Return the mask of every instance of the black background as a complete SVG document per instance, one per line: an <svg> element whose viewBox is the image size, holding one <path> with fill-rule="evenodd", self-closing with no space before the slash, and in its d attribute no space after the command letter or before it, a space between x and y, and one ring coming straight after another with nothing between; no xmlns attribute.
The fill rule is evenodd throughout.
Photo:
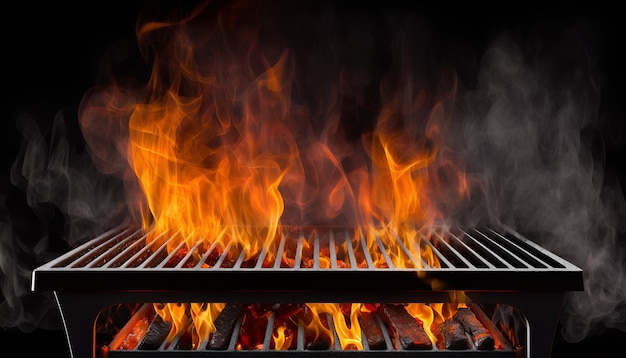
<svg viewBox="0 0 626 358"><path fill-rule="evenodd" d="M12 10L3 12L2 27L2 118L3 164L1 168L2 188L6 188L13 213L27 222L31 214L26 207L22 192L12 187L8 179L10 165L18 150L21 140L15 128L15 114L24 109L35 110L43 127L61 109L71 118L75 118L78 105L82 96L94 84L100 63L109 47L124 41L134 45L135 25L139 9L144 5L142 1L90 1L73 3L67 2L14 2ZM626 91L624 84L626 59L626 26L616 6L609 2L575 5L571 3L513 2L446 2L441 5L416 5L410 1L391 1L384 4L422 13L432 23L434 32L446 46L461 46L461 53L471 59L460 70L471 83L473 67L486 45L504 29L530 32L538 23L548 23L555 27L582 26L594 55L600 62L606 79L602 86L601 111L605 118L600 124L601 134L608 139L604 141L606 176L620 181L625 188L626 179L621 170L626 159L626 126L624 122ZM50 356L70 357L62 330L37 329L27 334L14 328L0 332L0 348L9 346L24 354L31 353ZM605 334L588 338L580 343L567 343L555 337L554 357L593 352L600 356L607 355L611 345L621 347L619 340L626 338L622 331L609 330ZM124 70L141 78L147 74L144 63L135 49L128 58ZM38 229L48 230L52 240L51 245L63 252L64 245L53 222L50 227ZM77 125L68 120L71 139L79 149L83 145ZM345 1L339 3L344 11L361 6L375 8L384 2L366 2L358 5Z"/></svg>

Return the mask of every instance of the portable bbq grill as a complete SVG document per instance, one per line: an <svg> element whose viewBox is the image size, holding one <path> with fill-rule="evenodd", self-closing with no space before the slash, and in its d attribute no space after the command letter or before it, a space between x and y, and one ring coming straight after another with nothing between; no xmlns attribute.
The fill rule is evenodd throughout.
<svg viewBox="0 0 626 358"><path fill-rule="evenodd" d="M566 292L583 290L582 270L510 229L478 228L452 228L444 233L434 230L414 244L434 253L440 267L434 267L408 247L396 236L396 243L413 267L396 267L385 243L377 236L374 252L367 249L363 238L354 238L350 228L299 229L281 236L274 253L264 247L253 264L245 260L245 254L228 245L216 257L214 245L208 248L196 246L189 249L171 265L175 255L180 255L180 249L168 250L169 237L161 240L146 240L145 230L127 224L110 230L33 271L32 289L36 291L53 291L61 314L72 358L96 357L95 319L104 308L123 303L184 302L231 302L238 303L313 302L330 303L353 302L402 303L451 302L451 293L462 291L480 318L485 316L474 303L511 305L523 313L527 330L524 354L529 357L549 357L562 303ZM134 350L126 351L112 349L107 351L108 357L146 357L161 353L169 357L187 357L217 354L275 356L282 354L310 356L324 356L329 353L361 357L376 357L407 353L440 357L465 355L488 357L519 357L519 352L508 343L498 350L480 351L473 346L463 351L428 350L422 351L395 350L389 343L384 350L372 350L365 344L362 350L343 350L335 345L332 350L308 351L299 342L297 349L288 351L271 350L267 343L261 350L249 351L235 350L234 343L237 333L235 329L228 349L217 352L205 349L177 350L173 344L149 351ZM296 245L293 267L283 267L279 258L267 266L265 257L281 258L291 244ZM320 247L329 249L330 267L322 267L320 259ZM302 246L312 242L312 257L302 258ZM373 256L384 258L384 267L375 267ZM345 267L336 265L338 257L346 262ZM266 342L271 334L269 327L265 335ZM357 264L359 258L365 261L367 265ZM389 342L389 333L385 331L385 339ZM211 266L205 263L212 257Z"/></svg>

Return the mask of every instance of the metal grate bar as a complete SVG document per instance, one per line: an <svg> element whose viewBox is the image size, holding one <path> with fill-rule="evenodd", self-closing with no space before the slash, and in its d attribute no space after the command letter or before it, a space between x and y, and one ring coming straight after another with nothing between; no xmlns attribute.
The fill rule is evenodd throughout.
<svg viewBox="0 0 626 358"><path fill-rule="evenodd" d="M186 245L184 241L182 241L161 260L155 267L158 268L163 268L178 252L186 247ZM164 247L168 246L169 245L165 244Z"/></svg>
<svg viewBox="0 0 626 358"><path fill-rule="evenodd" d="M466 235L474 241L478 245L487 252L482 255L486 256L489 255L496 260L498 256L502 260L497 260L510 268L519 268L530 267L532 266L526 263L519 257L504 247L495 242L478 230L469 230L478 235L473 235L466 231L465 230Z"/></svg>
<svg viewBox="0 0 626 358"><path fill-rule="evenodd" d="M211 269L213 269L220 268L227 257L229 252L232 247L232 244L229 242L224 249L221 255L217 261L213 266Z"/></svg>
<svg viewBox="0 0 626 358"><path fill-rule="evenodd" d="M313 269L320 269L320 244L319 235L317 230L314 230L313 234L314 234L313 258Z"/></svg>
<svg viewBox="0 0 626 358"><path fill-rule="evenodd" d="M435 247L431 241L426 238L427 237L422 236L417 244L418 245L421 243L429 247L429 248L437 257L442 267L445 268L456 267ZM433 233L433 235L437 237L441 240L442 240L439 235L439 233Z"/></svg>
<svg viewBox="0 0 626 358"><path fill-rule="evenodd" d="M117 238L112 239L111 242L117 242L116 244L108 248L101 248L104 250L92 250L93 255L98 254L98 256L94 258L88 258L92 255L86 255L75 264L89 268L102 267L111 262L113 258L114 258L131 246L136 237L141 235L141 230L137 230L129 235L124 239L122 235L118 236L123 240L117 240Z"/></svg>
<svg viewBox="0 0 626 358"><path fill-rule="evenodd" d="M376 235L376 242L378 246L379 250L383 256L386 262L388 268L393 269L395 266L392 261L387 252L387 249L383 243L378 235Z"/></svg>
<svg viewBox="0 0 626 358"><path fill-rule="evenodd" d="M281 238L279 246L276 254L274 266L274 269L278 269L280 268L281 260L284 250L286 239L287 241L286 235L281 235Z"/></svg>
<svg viewBox="0 0 626 358"><path fill-rule="evenodd" d="M146 245L145 239L146 235L142 234L141 236L137 236L134 243L131 245L119 255L111 260L102 267L105 268L112 268L125 267L128 263L138 259L140 255L145 254L149 249L150 245Z"/></svg>
<svg viewBox="0 0 626 358"><path fill-rule="evenodd" d="M337 269L337 256L334 237L334 231L330 231L329 234L329 239L328 243L329 247L329 252L331 268L333 269Z"/></svg>
<svg viewBox="0 0 626 358"><path fill-rule="evenodd" d="M301 267L301 259L303 242L304 238L304 234L303 232L299 232L296 250L295 253L294 265L294 269Z"/></svg>
<svg viewBox="0 0 626 358"><path fill-rule="evenodd" d="M418 262L415 256L410 251L402 241L397 235L396 233L391 233L391 234L396 240L398 244L401 248L404 254L410 259L414 266L412 266L416 268L420 267L424 267L425 266L420 266L421 262ZM411 240L409 243L411 246L414 245L414 240Z"/></svg>
<svg viewBox="0 0 626 358"><path fill-rule="evenodd" d="M215 240L206 251L198 261L198 263L193 267L195 268L199 268L207 261L209 256L215 249L219 243L219 240Z"/></svg>
<svg viewBox="0 0 626 358"><path fill-rule="evenodd" d="M352 240L349 240L349 236L346 228L343 232L343 238L347 253L349 258L350 266L354 271L358 268L357 265L354 250L355 249L352 244Z"/></svg>
<svg viewBox="0 0 626 358"><path fill-rule="evenodd" d="M257 261L254 267L256 269L257 269L261 268L267 254L268 254L268 250L267 245L264 245L262 248L261 252L259 253ZM281 256L277 256L277 258L279 257Z"/></svg>
<svg viewBox="0 0 626 358"><path fill-rule="evenodd" d="M565 269L569 264L569 263L546 250L536 246L536 244L516 236L517 241L513 241L510 235L503 235L491 229L487 229L491 233L499 239L515 248L526 257L528 257L528 260L534 262L537 260L537 266L542 267L549 267ZM513 232L511 235L515 235Z"/></svg>
<svg viewBox="0 0 626 358"><path fill-rule="evenodd" d="M511 260L497 259L503 256L499 256L491 249L467 231L463 231L464 235L463 238L466 238L469 243L461 239L461 242L467 249L472 252L474 256L490 269L507 267L509 268L520 267L524 267L517 264L518 265L511 264Z"/></svg>
<svg viewBox="0 0 626 358"><path fill-rule="evenodd" d="M145 261L137 267L141 268L153 268L157 267L164 257L167 257L167 241L163 241L159 247L157 247L150 259ZM156 239L154 242L156 247Z"/></svg>
<svg viewBox="0 0 626 358"><path fill-rule="evenodd" d="M373 268L374 266L373 260L371 256L370 255L365 239L364 235L361 235L361 241L360 239L362 249L367 265L368 268Z"/></svg>
<svg viewBox="0 0 626 358"><path fill-rule="evenodd" d="M464 265L460 267L474 268L474 265L466 259L466 257L459 252L456 248L451 245L445 240L438 235L435 236L439 239L438 240L439 244L446 248L446 250L447 250L453 254L455 259L460 260L463 264ZM451 264L451 267L459 267L458 263L457 265ZM457 238L451 235L450 233L450 237L454 237L455 239ZM436 250L437 252L440 250Z"/></svg>

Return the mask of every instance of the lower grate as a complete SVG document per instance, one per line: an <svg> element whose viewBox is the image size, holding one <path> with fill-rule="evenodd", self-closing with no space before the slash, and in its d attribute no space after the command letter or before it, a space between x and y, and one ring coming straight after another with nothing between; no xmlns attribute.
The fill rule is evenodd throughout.
<svg viewBox="0 0 626 358"><path fill-rule="evenodd" d="M512 346L478 304L470 304L462 310L476 320L475 330L481 330L480 334L473 335L470 328L463 329L463 335L440 335L431 347L404 347L396 329L392 330L380 314L374 311L359 316L362 347L358 347L339 337L336 320L329 314L322 315L325 324L333 338L329 339L322 334L322 338L312 339L301 319L295 322L291 328L293 334L277 334L279 327L284 327L284 319L281 313L287 310L294 311L293 304L289 305L275 305L264 314L253 318L250 310L241 310L241 305L225 305L223 310L226 320L215 319L216 331L200 342L192 343L190 339L191 321L181 323L183 328L168 340L168 334L171 330L171 325L165 324L155 312L152 304L143 304L118 332L110 343L99 348L99 356L104 357L153 357L157 354L169 357L202 357L251 355L265 357L302 355L308 357L326 356L341 353L342 357L379 357L391 354L417 354L421 357L457 357L466 354L476 357L521 357L524 353L524 346ZM255 320L262 334L252 338L244 326L251 320ZM446 323L459 322L453 318L449 318ZM460 341L467 345L461 347ZM237 316L232 312L240 312Z"/></svg>

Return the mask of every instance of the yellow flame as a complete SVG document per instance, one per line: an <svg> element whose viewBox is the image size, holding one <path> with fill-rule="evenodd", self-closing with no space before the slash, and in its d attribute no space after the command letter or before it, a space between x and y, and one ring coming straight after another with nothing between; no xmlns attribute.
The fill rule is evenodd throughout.
<svg viewBox="0 0 626 358"><path fill-rule="evenodd" d="M342 130L342 78L338 77L332 84L328 99L313 105L299 97L308 83L297 83L295 56L287 50L260 42L258 18L239 17L256 12L240 11L245 6L227 6L208 17L198 15L210 6L206 2L181 19L147 22L138 26L137 41L152 65L149 81L133 101L127 98L129 92L121 88L107 89L105 109L83 109L82 128L100 128L87 121L118 119L122 123L128 160L140 187L143 201L139 203L148 243L160 244L167 241L167 251L197 248L203 253L214 245L216 254L228 248L230 255L244 254L244 260L252 259L266 248L268 253L264 260L280 260L287 268L294 265L295 250L285 250L282 257L272 257L287 224L305 225L318 223L353 226L352 241L357 266L415 268L421 278L426 269L441 267L439 260L428 241L427 232L432 225L445 218L445 207L463 199L467 193L467 184L461 162L448 148L447 128L456 89L456 78L452 78L441 93L429 93L418 87L410 69L412 61L400 60L380 84L380 104L376 104L375 122L360 134L361 140L348 140ZM173 332L182 329L184 307L190 311L198 339L203 339L214 328L207 321L215 317L214 306L168 304L154 308L174 324ZM349 324L336 305L312 305L316 311L334 316L342 344L360 346L359 322L350 315ZM320 252L319 267L332 268L331 258L312 246L313 235L304 239L301 248L302 266L312 267L313 250ZM318 320L310 328L318 334L327 329ZM202 256L195 252L190 260L199 260ZM102 105L102 101L90 101L91 105ZM433 288L438 289L439 282L432 281Z"/></svg>
<svg viewBox="0 0 626 358"><path fill-rule="evenodd" d="M310 336L317 338L325 335L329 337L331 341L331 345L334 344L334 336L328 327L321 320L328 315L332 317L332 321L342 349L354 349L363 350L361 330L358 320L358 315L361 309L361 304L351 304L350 311L349 320L348 322L341 309L340 304L334 303L315 303L309 305L315 317L313 321L307 326L307 330L314 333Z"/></svg>
<svg viewBox="0 0 626 358"><path fill-rule="evenodd" d="M421 321L426 332L432 343L437 341L436 335L431 331L431 326L435 318L435 313L432 306L421 303L411 303L405 306L408 313L415 318Z"/></svg>
<svg viewBox="0 0 626 358"><path fill-rule="evenodd" d="M190 312L193 323L194 331L193 340L193 344L196 348L199 343L207 339L210 335L216 331L214 321L225 306L225 303L190 303Z"/></svg>
<svg viewBox="0 0 626 358"><path fill-rule="evenodd" d="M276 329L273 335L274 342L276 350L287 350L290 346L293 339L293 335L286 335L286 326L280 324Z"/></svg>
<svg viewBox="0 0 626 358"><path fill-rule="evenodd" d="M164 304L158 303L153 304L155 312L161 316L164 321L173 323L166 339L167 341L171 341L175 336L183 331L187 324L187 315L188 305L180 303L168 303Z"/></svg>

